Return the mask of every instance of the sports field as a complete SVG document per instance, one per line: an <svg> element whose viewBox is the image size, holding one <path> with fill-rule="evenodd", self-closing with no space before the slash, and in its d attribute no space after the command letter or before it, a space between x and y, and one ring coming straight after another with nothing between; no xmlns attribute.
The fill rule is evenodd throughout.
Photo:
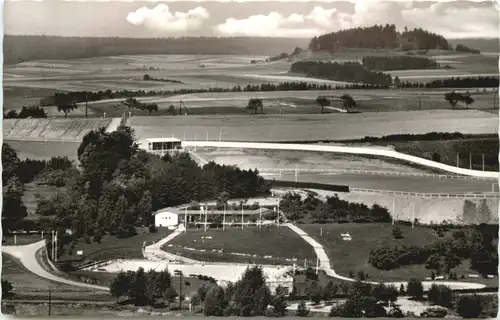
<svg viewBox="0 0 500 320"><path fill-rule="evenodd" d="M288 228L284 227L268 226L262 227L245 227L242 229L235 227L224 230L220 229L196 230L189 230L187 233L179 235L162 248L166 251L200 261L217 262L249 263L268 264L276 264L291 265L294 258L302 264L305 258L310 261L315 261L316 257L313 248L304 241L296 234Z"/></svg>

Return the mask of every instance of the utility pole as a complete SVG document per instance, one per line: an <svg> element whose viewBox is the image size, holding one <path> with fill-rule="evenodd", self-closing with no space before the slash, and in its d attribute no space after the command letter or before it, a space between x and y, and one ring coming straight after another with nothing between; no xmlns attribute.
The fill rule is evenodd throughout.
<svg viewBox="0 0 500 320"><path fill-rule="evenodd" d="M482 153L482 170L485 171L485 162L484 153Z"/></svg>
<svg viewBox="0 0 500 320"><path fill-rule="evenodd" d="M206 233L207 231L207 220L208 208L206 204L205 206L205 220L204 227L205 225L204 229Z"/></svg>
<svg viewBox="0 0 500 320"><path fill-rule="evenodd" d="M187 233L187 219L188 221L187 212L187 206L185 209L185 218L184 225L185 223L185 228L184 232Z"/></svg>
<svg viewBox="0 0 500 320"><path fill-rule="evenodd" d="M473 154L469 153L469 158L470 170L472 170L472 155Z"/></svg>
<svg viewBox="0 0 500 320"><path fill-rule="evenodd" d="M394 225L395 221L395 199L393 199L393 205L392 220L392 225Z"/></svg>
<svg viewBox="0 0 500 320"><path fill-rule="evenodd" d="M220 151L220 146L222 135L222 129L220 129L219 138L219 144L218 151Z"/></svg>
<svg viewBox="0 0 500 320"><path fill-rule="evenodd" d="M86 92L85 95L85 117L88 118L88 97Z"/></svg>
<svg viewBox="0 0 500 320"><path fill-rule="evenodd" d="M415 203L413 203L412 206L412 229L414 228L415 220Z"/></svg>
<svg viewBox="0 0 500 320"><path fill-rule="evenodd" d="M262 225L262 206L260 203L259 208L259 229Z"/></svg>
<svg viewBox="0 0 500 320"><path fill-rule="evenodd" d="M57 261L57 252L58 246L57 248L58 238L58 231L56 231L55 234L55 256L54 261L58 262Z"/></svg>
<svg viewBox="0 0 500 320"><path fill-rule="evenodd" d="M50 317L51 313L51 290L49 287L48 298L48 314Z"/></svg>
<svg viewBox="0 0 500 320"><path fill-rule="evenodd" d="M226 203L224 203L223 219L223 230L225 230L225 225L226 209Z"/></svg>
<svg viewBox="0 0 500 320"><path fill-rule="evenodd" d="M244 215L243 206L243 202L241 205L241 228L243 231L243 225Z"/></svg>
<svg viewBox="0 0 500 320"><path fill-rule="evenodd" d="M316 263L317 261L316 266L316 275L320 274L319 273L319 257L317 257L317 259Z"/></svg>
<svg viewBox="0 0 500 320"><path fill-rule="evenodd" d="M182 293L182 289L183 281L182 283L183 275L182 270L180 273L180 280L179 297L179 308L182 312L182 299L183 301Z"/></svg>
<svg viewBox="0 0 500 320"><path fill-rule="evenodd" d="M459 168L459 154L457 151L457 168Z"/></svg>
<svg viewBox="0 0 500 320"><path fill-rule="evenodd" d="M277 224L278 228L280 225L280 199L278 196L277 211L277 219L278 217Z"/></svg>

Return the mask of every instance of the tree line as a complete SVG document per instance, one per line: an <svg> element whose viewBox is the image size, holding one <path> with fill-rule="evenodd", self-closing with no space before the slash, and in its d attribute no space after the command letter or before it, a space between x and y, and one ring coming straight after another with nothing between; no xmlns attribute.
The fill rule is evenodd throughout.
<svg viewBox="0 0 500 320"><path fill-rule="evenodd" d="M312 194L309 194L303 201L300 194L294 193L287 193L281 198L280 205L281 210L286 213L288 219L294 221L307 221L316 223L339 222L337 223L348 222L387 222L391 221L391 217L387 209L376 204L374 204L371 208L361 203L354 203L340 199L337 195L331 197L327 197L326 201L322 201Z"/></svg>
<svg viewBox="0 0 500 320"><path fill-rule="evenodd" d="M127 109L137 109L143 111L145 110L149 112L149 116L154 111L158 112L158 105L155 103L143 103L134 98L127 98L123 104L129 108Z"/></svg>
<svg viewBox="0 0 500 320"><path fill-rule="evenodd" d="M59 60L87 58L106 56L149 54L210 54L267 55L271 52L289 52L303 41L299 39L289 38L243 37L205 37L151 38L124 38L110 37L106 38L86 37L32 36L12 35L5 35L4 42L4 59L6 64L10 64L33 60L52 59Z"/></svg>
<svg viewBox="0 0 500 320"><path fill-rule="evenodd" d="M20 113L15 110L10 110L6 112L3 113L3 118L6 119L15 119L36 118L47 118L47 114L44 109L39 106L34 105L36 106L27 106L29 107L24 106L22 107Z"/></svg>
<svg viewBox="0 0 500 320"><path fill-rule="evenodd" d="M403 32L397 32L395 24L377 25L347 29L321 35L317 37L313 37L310 42L308 48L313 51L326 50L333 52L348 48L377 49L393 49L400 48L404 50L416 50L435 49L448 50L451 48L446 39L440 35L426 31L420 28L416 28L412 30L405 29Z"/></svg>
<svg viewBox="0 0 500 320"><path fill-rule="evenodd" d="M457 44L455 48L455 51L460 52L471 53L475 54L479 54L481 53L480 50L468 47L462 44Z"/></svg>
<svg viewBox="0 0 500 320"><path fill-rule="evenodd" d="M402 245L371 249L369 256L369 263L377 269L386 270L390 270L405 266L417 264L425 265L427 269L431 270L437 275L450 275L453 269L460 265L464 259L469 259L471 268L484 276L491 274L497 274L498 255L495 243L499 236L483 226L479 226L467 233L462 230L453 232L453 238L439 241L426 245L414 245L410 246ZM498 230L498 224L495 229Z"/></svg>
<svg viewBox="0 0 500 320"><path fill-rule="evenodd" d="M330 80L360 83L365 83L375 85L388 87L392 85L392 79L390 75L381 72L371 71L360 63L356 62L348 62L342 63L334 62L312 61L300 61L292 63L290 68L290 72L303 74L310 77L322 78Z"/></svg>
<svg viewBox="0 0 500 320"><path fill-rule="evenodd" d="M423 57L399 56L366 56L362 58L362 64L370 70L385 71L401 70L424 69L435 69L440 67L438 63L434 60Z"/></svg>
<svg viewBox="0 0 500 320"><path fill-rule="evenodd" d="M102 100L153 96L164 95L201 93L252 92L290 91L329 90L348 90L387 89L390 85L386 84L382 85L366 83L355 83L343 85L319 84L304 82L285 82L277 84L269 83L255 85L249 85L243 86L237 85L231 88L218 88L214 87L205 89L183 89L168 91L147 91L143 90L131 91L127 90L113 91L109 90L93 92L85 91L75 91L63 93L57 93L52 96L45 97L40 100L40 107L55 105L72 105L72 103L62 102L57 99L63 96L69 100L78 103L89 101L97 101ZM499 77L482 77L458 78L435 80L427 83L411 82L406 81L404 82L399 81L398 87L405 88L485 88L498 87L499 83ZM396 79L394 84L396 85Z"/></svg>
<svg viewBox="0 0 500 320"><path fill-rule="evenodd" d="M274 294L266 283L266 278L261 266L254 266L246 269L239 281L222 286L214 282L201 286L190 301L195 307L201 307L204 316L261 316L282 317L287 314L287 304L284 290L279 286ZM159 272L153 271L146 272L141 268L135 272L131 271L119 273L110 286L111 294L117 298L124 298L138 306L148 305L152 307L158 305L160 299L169 305L178 298L179 302L185 300L185 296L175 290L172 285L173 278L167 270Z"/></svg>

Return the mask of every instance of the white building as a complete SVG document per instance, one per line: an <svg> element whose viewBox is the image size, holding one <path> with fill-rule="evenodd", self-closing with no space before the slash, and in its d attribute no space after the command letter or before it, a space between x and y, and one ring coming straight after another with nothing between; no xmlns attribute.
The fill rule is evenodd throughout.
<svg viewBox="0 0 500 320"><path fill-rule="evenodd" d="M182 149L182 141L173 137L169 138L151 138L142 140L139 144L139 148L149 152L162 154L167 152L171 152Z"/></svg>
<svg viewBox="0 0 500 320"><path fill-rule="evenodd" d="M168 211L160 211L162 212L157 212L155 215L155 226L158 227L169 227L167 228L177 227L179 223L179 215L176 213Z"/></svg>

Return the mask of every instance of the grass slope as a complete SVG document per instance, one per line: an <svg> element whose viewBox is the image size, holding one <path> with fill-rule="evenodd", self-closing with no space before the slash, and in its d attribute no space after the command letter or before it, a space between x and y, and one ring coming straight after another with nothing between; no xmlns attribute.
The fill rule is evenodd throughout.
<svg viewBox="0 0 500 320"><path fill-rule="evenodd" d="M369 274L369 280L378 281L404 281L410 278L419 278L423 279L431 276L431 271L426 269L424 265L413 265L388 271L375 269L368 261L370 249L400 245L423 245L433 243L440 240L431 228L420 227L410 228L412 226L398 225L404 238L396 241L392 235L392 225L380 223L361 224L349 223L347 224L334 224L320 225L306 224L299 226L323 246L330 260L332 267L338 274L347 276L350 271L356 273L361 270ZM467 280L467 274L476 272L470 270L467 262L463 262L460 266L453 270L458 276L465 275L466 279L459 281L481 282L491 286L498 285L498 279L473 279ZM352 236L352 241L344 241L340 234L347 232ZM451 237L451 232L447 232L444 237ZM323 236L319 235L321 227L324 232Z"/></svg>

